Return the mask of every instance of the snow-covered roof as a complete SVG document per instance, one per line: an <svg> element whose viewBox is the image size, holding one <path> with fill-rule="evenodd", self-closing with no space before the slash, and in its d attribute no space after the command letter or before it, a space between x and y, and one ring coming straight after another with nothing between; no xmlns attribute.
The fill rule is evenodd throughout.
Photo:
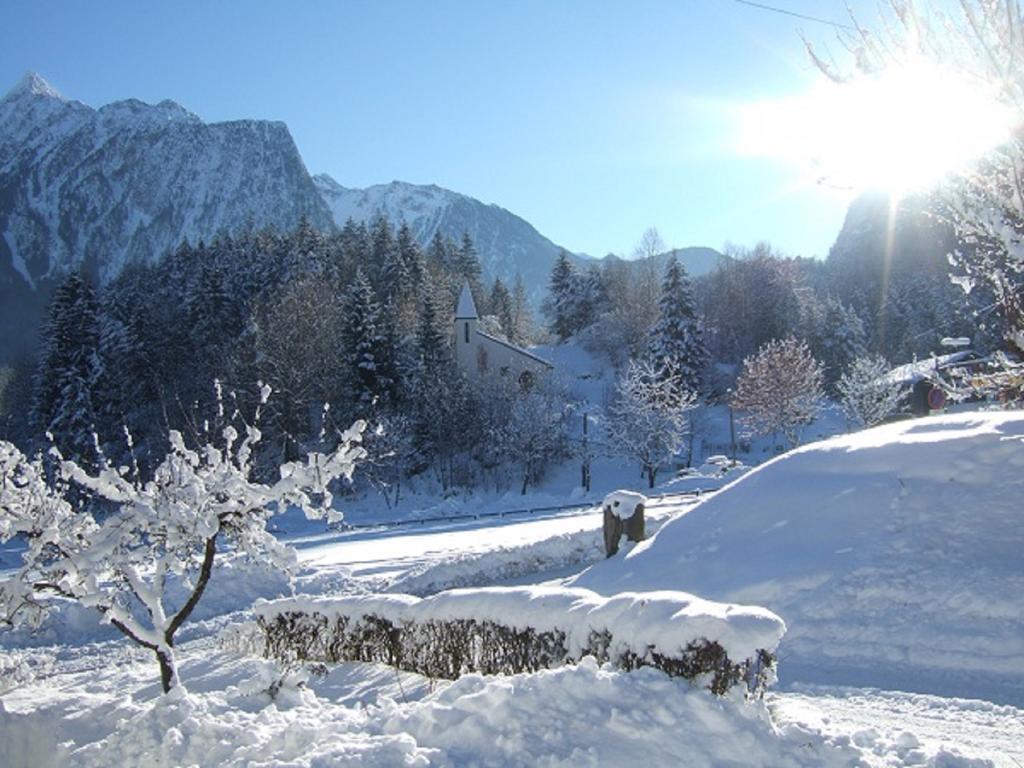
<svg viewBox="0 0 1024 768"><path fill-rule="evenodd" d="M459 299L456 311L456 319L474 319L478 318L478 313L472 295L468 281L464 283Z"/></svg>
<svg viewBox="0 0 1024 768"><path fill-rule="evenodd" d="M553 364L548 361L525 349L509 342L477 329L476 332L477 335L496 343L511 349L518 353L550 368L554 368Z"/></svg>
<svg viewBox="0 0 1024 768"><path fill-rule="evenodd" d="M935 372L954 364L968 361L977 357L972 350L962 350L950 354L934 357L905 364L892 369L884 378L886 383L901 384L915 384L921 380L931 378Z"/></svg>

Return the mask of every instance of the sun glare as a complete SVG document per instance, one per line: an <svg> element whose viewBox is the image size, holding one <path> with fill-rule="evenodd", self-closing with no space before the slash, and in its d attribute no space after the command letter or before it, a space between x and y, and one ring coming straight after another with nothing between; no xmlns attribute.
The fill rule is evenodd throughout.
<svg viewBox="0 0 1024 768"><path fill-rule="evenodd" d="M745 154L778 158L795 163L817 182L854 193L873 188L897 195L926 188L950 173L959 170L1008 137L1013 124L1012 113L976 82L924 62L839 84L823 80L799 97L748 104L740 110L739 151Z"/></svg>

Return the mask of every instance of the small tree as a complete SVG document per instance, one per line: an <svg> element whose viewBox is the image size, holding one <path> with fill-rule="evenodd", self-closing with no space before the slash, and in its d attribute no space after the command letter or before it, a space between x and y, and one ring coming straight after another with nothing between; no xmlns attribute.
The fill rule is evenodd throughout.
<svg viewBox="0 0 1024 768"><path fill-rule="evenodd" d="M21 535L27 544L21 569L0 583L0 622L12 626L19 623L40 624L53 597L64 598L98 610L104 619L137 644L154 652L159 665L163 690L167 692L179 684L173 649L175 634L195 609L212 577L217 550L225 545L252 559L288 571L296 561L293 550L277 541L265 528L273 509L298 504L310 517L340 518L331 508L327 484L337 477L349 478L365 451L359 446L365 423L355 422L330 454L310 453L305 460L280 466L280 480L269 486L251 480L253 447L261 438L256 426L244 425L244 435L229 423L197 451L187 448L180 432L170 432L170 450L149 481L141 479L139 472L104 464L95 475L52 450L61 470L59 483L47 479L41 456L30 461L12 444L0 441L0 542ZM113 513L101 518L70 503L67 492L69 481L81 486L117 507ZM185 599L178 604L168 592L171 582L184 587ZM265 403L270 387L263 386L261 399Z"/></svg>
<svg viewBox="0 0 1024 768"><path fill-rule="evenodd" d="M618 384L617 397L610 409L608 429L612 449L639 461L648 479L649 487L653 488L659 466L683 449L688 428L687 412L694 407L696 396L684 390L678 373L670 369L666 371L656 368L650 360L630 362Z"/></svg>
<svg viewBox="0 0 1024 768"><path fill-rule="evenodd" d="M850 420L869 427L880 423L899 408L906 395L906 391L902 383L886 378L891 366L880 356L865 355L855 359L840 379L837 386L844 412Z"/></svg>
<svg viewBox="0 0 1024 768"><path fill-rule="evenodd" d="M733 407L747 412L745 421L753 434L772 434L782 431L791 447L798 445L800 428L814 420L819 412L824 395L822 365L814 359L805 343L792 338L773 340L763 345L757 353L745 359L734 396Z"/></svg>
<svg viewBox="0 0 1024 768"><path fill-rule="evenodd" d="M509 421L501 436L500 442L504 454L522 467L521 495L525 495L530 485L539 482L550 464L567 453L568 449L566 426L567 411L564 395L548 387L543 386L533 390L515 394L509 414Z"/></svg>

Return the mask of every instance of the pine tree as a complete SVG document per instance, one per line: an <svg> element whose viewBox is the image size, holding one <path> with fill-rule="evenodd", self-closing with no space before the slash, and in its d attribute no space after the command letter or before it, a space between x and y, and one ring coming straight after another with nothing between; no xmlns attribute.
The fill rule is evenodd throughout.
<svg viewBox="0 0 1024 768"><path fill-rule="evenodd" d="M343 339L350 370L349 385L352 401L358 409L369 409L392 399L395 383L393 366L394 342L386 339L380 307L373 288L361 269L357 269L355 280L347 293L345 303L345 321Z"/></svg>
<svg viewBox="0 0 1024 768"><path fill-rule="evenodd" d="M450 255L448 246L440 231L436 230L427 249L427 262L429 266L435 273L446 272L451 270L453 265L453 260Z"/></svg>
<svg viewBox="0 0 1024 768"><path fill-rule="evenodd" d="M99 357L100 329L98 304L92 286L77 273L71 273L60 285L55 292L43 332L43 351L36 374L32 421L36 428L51 434L53 443L67 456L80 460L90 460L95 457L93 433L96 425L96 411L93 400L96 383L101 371Z"/></svg>
<svg viewBox="0 0 1024 768"><path fill-rule="evenodd" d="M500 278L495 278L489 297L489 313L495 316L506 338L512 339L514 332L513 307L511 295Z"/></svg>
<svg viewBox="0 0 1024 768"><path fill-rule="evenodd" d="M575 271L565 251L561 250L554 265L549 284L549 295L548 312L551 322L551 330L561 342L573 335L576 329L575 316L576 306L575 302L576 276Z"/></svg>
<svg viewBox="0 0 1024 768"><path fill-rule="evenodd" d="M481 307L486 297L482 281L482 268L476 248L468 232L464 232L459 246L454 252L454 262L453 267L458 283L468 282L475 302Z"/></svg>
<svg viewBox="0 0 1024 768"><path fill-rule="evenodd" d="M669 260L666 270L659 307L659 319L651 331L649 354L658 369L676 374L685 391L696 392L701 389L702 377L707 361L707 355L697 317L693 291L684 269L673 255Z"/></svg>
<svg viewBox="0 0 1024 768"><path fill-rule="evenodd" d="M382 213L374 220L370 233L372 252L370 264L356 265L361 267L380 297L387 300L396 289L400 289L405 282L397 247L389 220Z"/></svg>

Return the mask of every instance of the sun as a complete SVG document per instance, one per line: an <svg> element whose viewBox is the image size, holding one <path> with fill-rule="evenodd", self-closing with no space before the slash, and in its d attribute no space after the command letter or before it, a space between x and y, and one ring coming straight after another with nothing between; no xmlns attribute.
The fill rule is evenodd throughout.
<svg viewBox="0 0 1024 768"><path fill-rule="evenodd" d="M987 151L1009 138L1014 124L1012 110L998 102L991 87L924 60L842 83L821 80L805 93L795 97L746 104L739 110L739 152L782 159L794 163L816 182L853 193L876 189L897 196L929 188L951 173L964 169Z"/></svg>

